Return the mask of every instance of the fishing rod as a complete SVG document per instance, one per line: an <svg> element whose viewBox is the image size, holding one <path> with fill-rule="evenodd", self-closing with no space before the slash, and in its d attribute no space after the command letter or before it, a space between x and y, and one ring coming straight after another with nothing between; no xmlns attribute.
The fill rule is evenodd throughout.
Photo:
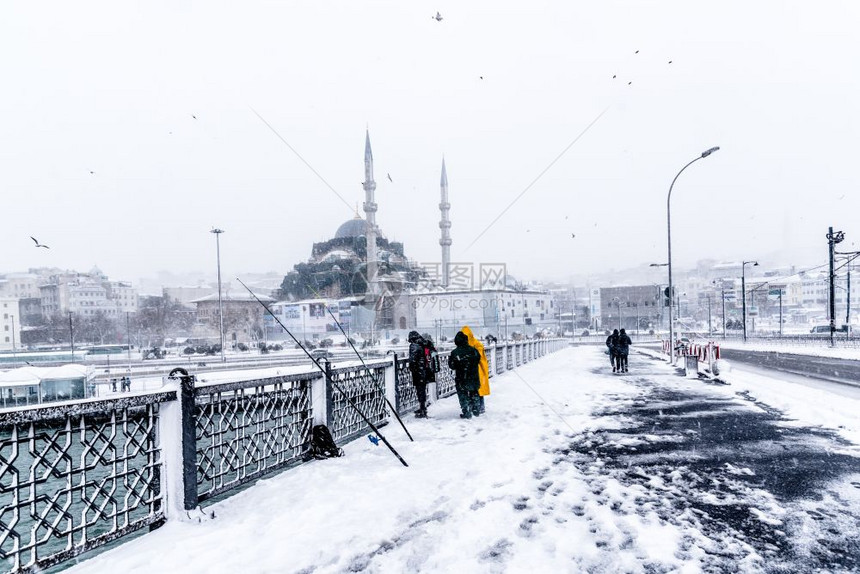
<svg viewBox="0 0 860 574"><path fill-rule="evenodd" d="M328 371L323 367L319 363L307 350L268 307L268 306L259 299L238 277L237 280L280 326L325 376L327 382L331 384L339 393L345 397L349 404L359 415L380 439L398 459L404 466L408 467L409 465L393 447L379 430L367 417L355 403L331 377Z"/></svg>
<svg viewBox="0 0 860 574"><path fill-rule="evenodd" d="M389 401L384 390L377 381L377 386L381 391L387 405L399 423L410 440L414 443L414 439L410 433L399 415L396 408ZM345 337L350 346L364 367L369 370L363 358L357 350L350 338L344 330L342 325L333 314L327 305L326 307L330 315L337 325L341 332ZM320 294L312 285L305 283L305 286L311 289L318 298L322 298Z"/></svg>
<svg viewBox="0 0 860 574"><path fill-rule="evenodd" d="M337 325L341 332L345 337L348 343L365 368L369 370L363 358L357 350L349 337L344 330L340 322L336 319L331 310L327 308L330 315ZM390 403L383 390L383 394L386 403L410 440L414 442L414 440L398 413L395 407ZM395 371L395 379L397 375Z"/></svg>

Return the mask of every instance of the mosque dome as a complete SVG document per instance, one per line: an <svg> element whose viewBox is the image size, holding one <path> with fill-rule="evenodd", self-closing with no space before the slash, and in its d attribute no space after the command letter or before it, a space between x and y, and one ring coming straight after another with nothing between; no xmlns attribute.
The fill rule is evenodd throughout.
<svg viewBox="0 0 860 574"><path fill-rule="evenodd" d="M335 239L348 238L354 238L362 236L366 236L368 224L365 220L359 217L356 217L343 223L337 230L335 234Z"/></svg>

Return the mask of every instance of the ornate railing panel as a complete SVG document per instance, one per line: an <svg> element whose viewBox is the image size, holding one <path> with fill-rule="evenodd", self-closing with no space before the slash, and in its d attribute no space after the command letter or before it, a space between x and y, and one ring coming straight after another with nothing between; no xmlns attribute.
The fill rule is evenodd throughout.
<svg viewBox="0 0 860 574"><path fill-rule="evenodd" d="M505 370L506 366L503 361L504 361L504 348L497 345L495 348L495 358L496 356L495 364L495 368L496 374L501 374Z"/></svg>
<svg viewBox="0 0 860 574"><path fill-rule="evenodd" d="M513 348L514 346L515 365L519 367L522 363L522 345L519 343L514 343Z"/></svg>
<svg viewBox="0 0 860 574"><path fill-rule="evenodd" d="M514 352L513 344L506 344L506 370L510 370L514 368Z"/></svg>
<svg viewBox="0 0 860 574"><path fill-rule="evenodd" d="M437 390L437 397L441 399L452 395L456 394L455 379L454 371L448 366L448 359L447 356L441 361L441 370L436 374Z"/></svg>
<svg viewBox="0 0 860 574"><path fill-rule="evenodd" d="M332 380L344 393L339 392L332 383L327 385L327 419L330 432L337 443L345 442L369 430L366 422L350 403L347 396L375 426L387 421L388 411L385 401L384 391L386 366L392 364L388 361L368 363L367 367L351 367L330 370Z"/></svg>
<svg viewBox="0 0 860 574"><path fill-rule="evenodd" d="M138 529L164 521L160 452L157 433L160 403L176 399L175 391L110 400L78 402L59 406L12 410L0 414L0 556L8 572L39 571L110 542Z"/></svg>
<svg viewBox="0 0 860 574"><path fill-rule="evenodd" d="M311 400L311 383L321 374L307 373L199 387L195 388L195 433L197 449L197 478L198 498L200 502L258 478L297 461L308 450L313 419Z"/></svg>
<svg viewBox="0 0 860 574"><path fill-rule="evenodd" d="M398 413L402 414L411 410L415 410L418 406L417 394L412 379L410 368L410 363L408 359L402 359L395 355L395 373L396 395L395 407Z"/></svg>

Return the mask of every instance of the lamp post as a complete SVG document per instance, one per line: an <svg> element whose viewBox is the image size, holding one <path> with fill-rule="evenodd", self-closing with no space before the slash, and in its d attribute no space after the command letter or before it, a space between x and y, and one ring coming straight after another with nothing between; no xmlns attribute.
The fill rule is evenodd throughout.
<svg viewBox="0 0 860 574"><path fill-rule="evenodd" d="M674 365L675 357L674 349L675 345L674 336L674 329L672 319L672 296L673 292L672 271L671 230L671 195L674 184L683 171L688 167L697 161L706 157L719 150L718 145L705 151L684 166L676 175L671 184L667 197L667 217L668 267L668 281L669 299L670 303L669 307L670 353L670 362Z"/></svg>
<svg viewBox="0 0 860 574"><path fill-rule="evenodd" d="M218 228L213 228L210 232L216 235L216 248L217 270L218 295L219 317L219 336L221 355L221 361L226 362L224 346L225 346L224 336L223 317L222 289L221 282L220 255L220 235L225 231Z"/></svg>
<svg viewBox="0 0 860 574"><path fill-rule="evenodd" d="M754 266L758 266L758 261L743 261L742 264L742 322L743 336L743 340L745 343L747 339L746 328L746 301L745 278L745 267L747 264L751 264Z"/></svg>

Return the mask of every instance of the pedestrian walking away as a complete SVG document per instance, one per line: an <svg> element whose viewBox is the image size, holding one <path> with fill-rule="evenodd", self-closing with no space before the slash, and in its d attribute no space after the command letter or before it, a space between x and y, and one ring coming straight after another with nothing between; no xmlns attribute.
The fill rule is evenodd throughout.
<svg viewBox="0 0 860 574"><path fill-rule="evenodd" d="M610 358L610 363L614 373L618 368L617 360L618 350L619 329L615 329L612 334L609 335L606 340L606 345L608 349L608 353Z"/></svg>
<svg viewBox="0 0 860 574"><path fill-rule="evenodd" d="M474 416L480 416L481 412L478 400L478 391L480 387L480 378L479 374L480 354L476 349L469 345L469 338L461 331L456 334L454 341L456 346L449 356L448 365L455 373L455 386L461 409L461 418L470 419Z"/></svg>
<svg viewBox="0 0 860 574"><path fill-rule="evenodd" d="M479 373L480 387L478 391L478 402L480 414L485 413L485 396L490 395L489 376L489 368L483 345L474 335L470 327L464 326L461 330L467 337L469 346L478 351L480 359L479 366Z"/></svg>
<svg viewBox="0 0 860 574"><path fill-rule="evenodd" d="M617 354L616 363L619 372L628 372L628 360L629 348L632 343L631 339L626 333L625 329L622 328L618 336L617 343Z"/></svg>
<svg viewBox="0 0 860 574"><path fill-rule="evenodd" d="M414 412L417 418L427 418L427 400L426 389L429 376L428 372L427 355L423 339L418 332L413 330L408 334L409 348L408 355L410 363L410 370L415 388L419 406Z"/></svg>

